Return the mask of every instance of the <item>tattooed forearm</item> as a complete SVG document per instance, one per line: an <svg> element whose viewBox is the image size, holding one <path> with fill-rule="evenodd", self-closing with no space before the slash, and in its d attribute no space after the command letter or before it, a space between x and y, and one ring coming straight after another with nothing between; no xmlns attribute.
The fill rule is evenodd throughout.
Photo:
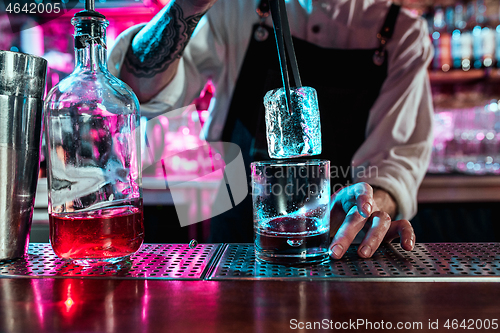
<svg viewBox="0 0 500 333"><path fill-rule="evenodd" d="M159 15L153 19L151 27L145 26L134 39L127 52L124 63L128 71L137 77L152 78L157 74L165 71L176 59L180 58L193 32L204 13L191 16L185 17L180 6L174 2L168 7L163 15Z"/></svg>

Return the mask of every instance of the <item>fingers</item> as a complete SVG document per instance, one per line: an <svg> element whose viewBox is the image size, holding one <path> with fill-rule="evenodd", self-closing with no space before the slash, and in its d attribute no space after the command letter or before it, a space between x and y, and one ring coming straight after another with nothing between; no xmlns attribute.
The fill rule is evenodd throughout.
<svg viewBox="0 0 500 333"><path fill-rule="evenodd" d="M380 245L385 238L386 235L391 226L391 218L386 212L378 211L371 215L369 220L371 224L363 240L358 248L358 255L363 258L367 258L371 257L376 250Z"/></svg>
<svg viewBox="0 0 500 333"><path fill-rule="evenodd" d="M369 217L372 212L377 208L373 198L373 189L366 183L358 183L351 186L342 188L332 195L331 200L330 229L330 233L332 237L335 235L343 223L347 213L354 207L355 207L360 215L365 218Z"/></svg>
<svg viewBox="0 0 500 333"><path fill-rule="evenodd" d="M358 208L359 213L364 217L367 218L370 216L373 210L374 203L373 196L371 195L364 194L359 196L356 199L356 205Z"/></svg>
<svg viewBox="0 0 500 333"><path fill-rule="evenodd" d="M366 183L356 183L356 184L346 187L336 193L332 197L332 208L335 208L335 206L341 206L344 212L348 212L354 206L358 207L358 210L361 215L366 218L369 217L372 212L375 203L373 197L373 190L371 186Z"/></svg>
<svg viewBox="0 0 500 333"><path fill-rule="evenodd" d="M340 259L348 248L358 233L363 227L367 219L360 215L355 205L349 211L340 227L336 233L334 238L330 246L331 255L335 259Z"/></svg>
<svg viewBox="0 0 500 333"><path fill-rule="evenodd" d="M368 220L367 232L358 250L359 257L370 258L382 242L389 242L398 237L401 237L401 245L406 251L411 251L415 244L415 235L410 222L406 220L392 221L390 215L379 210L373 198L373 190L371 186L366 183L359 183L344 188L332 195L331 202L331 214L330 233L334 238L330 247L332 258L339 259L343 256L350 245Z"/></svg>
<svg viewBox="0 0 500 333"><path fill-rule="evenodd" d="M382 242L390 242L398 237L401 238L401 245L405 250L409 251L413 250L415 243L415 234L410 222L406 220L391 221L390 215L385 212L379 211L372 214L368 220L362 217L357 211L354 206L347 216L343 224L340 226L330 247L331 254L334 259L340 259L345 253L357 234L367 222L368 228L366 235L358 248L358 255L363 258L368 258L373 255Z"/></svg>
<svg viewBox="0 0 500 333"><path fill-rule="evenodd" d="M365 183L359 183L354 187L354 191L356 199L356 205L360 214L366 218L370 217L372 213L375 202L373 198L373 188L369 184Z"/></svg>
<svg viewBox="0 0 500 333"><path fill-rule="evenodd" d="M385 234L384 242L390 242L395 239L399 237L401 246L406 250L409 251L413 250L415 243L415 234L413 228L411 224L408 220L399 220L397 221L393 221L386 235Z"/></svg>

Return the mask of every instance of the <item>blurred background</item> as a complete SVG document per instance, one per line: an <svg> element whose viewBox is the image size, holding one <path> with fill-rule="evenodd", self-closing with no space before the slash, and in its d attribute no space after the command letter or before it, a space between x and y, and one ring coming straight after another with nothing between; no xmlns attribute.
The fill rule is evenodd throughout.
<svg viewBox="0 0 500 333"><path fill-rule="evenodd" d="M427 175L419 191L419 213L413 220L418 242L472 241L477 242L500 241L500 41L500 0L435 0L404 0L395 1L425 19L429 28L429 36L435 48L435 56L429 68L435 111L434 143L432 156ZM160 188L154 189L161 172L152 167L144 171L144 183L150 189L144 191L146 234L146 242L186 242L194 238L200 241L208 239L210 207L207 203L216 190L216 182L207 179L194 187L183 180L195 178L211 161L187 154L177 154L175 159L169 159L168 172L178 177L177 196L186 200L181 205L176 201L177 209L183 209L203 222L183 228L179 226L170 191ZM36 16L19 14L8 19L4 2L0 2L0 49L24 52L44 57L48 60L47 91L72 71L74 66L73 27L70 21L75 12L83 9L84 2L79 3L76 8L57 18L49 14ZM165 144L164 155L168 156L203 145L200 134L214 90L209 82L196 102L196 109L189 108L176 118L161 118L157 128L159 141L152 144ZM117 36L126 29L136 24L149 21L170 0L96 0L96 7L110 22L107 32L107 46L112 47ZM48 227L46 183L44 170L45 164L42 160L31 242L48 242ZM21 32L12 33L11 25L17 28Z"/></svg>

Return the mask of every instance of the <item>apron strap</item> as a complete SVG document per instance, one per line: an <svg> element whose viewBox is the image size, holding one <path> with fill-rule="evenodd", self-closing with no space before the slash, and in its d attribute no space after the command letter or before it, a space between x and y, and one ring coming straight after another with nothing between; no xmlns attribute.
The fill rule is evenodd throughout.
<svg viewBox="0 0 500 333"><path fill-rule="evenodd" d="M384 23L380 31L377 35L377 38L382 39L388 40L391 39L393 34L397 18L399 14L401 8L402 7L393 3L390 7Z"/></svg>
<svg viewBox="0 0 500 333"><path fill-rule="evenodd" d="M270 7L269 2L268 0L261 0L256 10L256 11L260 18L265 18L269 16Z"/></svg>
<svg viewBox="0 0 500 333"><path fill-rule="evenodd" d="M379 40L379 48L374 52L373 60L376 65L381 66L385 59L386 54L385 50L387 41L391 39L393 35L397 18L400 12L401 6L392 3L387 14L383 25L377 36Z"/></svg>

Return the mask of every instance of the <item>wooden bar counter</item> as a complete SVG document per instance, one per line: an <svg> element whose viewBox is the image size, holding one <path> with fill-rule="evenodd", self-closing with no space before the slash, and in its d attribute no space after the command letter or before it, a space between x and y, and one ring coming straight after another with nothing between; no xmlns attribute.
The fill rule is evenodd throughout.
<svg viewBox="0 0 500 333"><path fill-rule="evenodd" d="M500 177L491 175L480 176L462 175L427 175L420 186L417 199L419 203L432 203L471 202L500 202Z"/></svg>

